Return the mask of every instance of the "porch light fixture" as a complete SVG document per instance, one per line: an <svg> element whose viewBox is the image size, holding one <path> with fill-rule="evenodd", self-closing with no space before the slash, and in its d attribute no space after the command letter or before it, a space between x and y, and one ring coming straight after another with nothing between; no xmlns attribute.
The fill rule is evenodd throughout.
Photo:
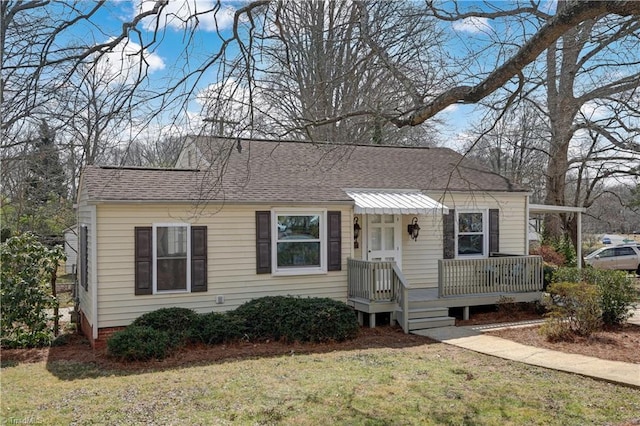
<svg viewBox="0 0 640 426"><path fill-rule="evenodd" d="M412 220L411 224L408 225L407 229L411 239L415 240L416 242L419 234L420 228L418 224L418 218L414 217Z"/></svg>
<svg viewBox="0 0 640 426"><path fill-rule="evenodd" d="M359 248L358 238L360 233L361 228L359 224L358 223L358 218L356 217L354 217L354 223L353 227L354 237L354 248Z"/></svg>

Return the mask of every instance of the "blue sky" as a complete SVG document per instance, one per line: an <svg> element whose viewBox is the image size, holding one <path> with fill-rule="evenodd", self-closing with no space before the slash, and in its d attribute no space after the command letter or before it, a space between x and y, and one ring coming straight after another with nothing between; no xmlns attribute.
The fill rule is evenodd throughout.
<svg viewBox="0 0 640 426"><path fill-rule="evenodd" d="M214 9L216 5L216 0L171 0L158 20L160 28L157 35L159 42L145 53L151 84L164 83L166 79L174 79L182 77L188 69L198 67L220 48L220 35L227 37L232 24L235 8L241 6L243 2L223 2L216 15L212 12L202 15L202 11ZM96 26L84 28L81 37L88 37L98 44L121 32L123 23L131 20L138 12L150 10L155 5L153 1L141 0L110 1L99 12L93 21ZM475 18L459 22L442 24L451 32L451 42L450 51L454 56L458 55L463 56L466 49L486 45L494 32L507 31L504 27L496 27L496 23L488 20ZM472 121L476 120L478 116L473 105L455 105L438 115L438 118L447 121L442 131L446 133L444 140L452 141L457 145L456 141ZM108 57L115 74L121 66L122 58L133 58L132 52L139 48L139 41L133 38L127 48L122 47ZM141 36L145 42L149 42L153 36L156 19L145 20L139 27ZM198 83L198 91L216 83L215 70L209 70ZM487 54L483 63L475 64L479 72L489 69L502 59ZM193 13L198 11L198 30L193 32L193 38L188 44L186 39L192 35L190 31L195 23ZM195 117L198 113L199 105L192 99L188 106L189 112ZM479 2L461 2L461 7L467 8L478 7L487 7ZM511 2L496 2L503 7L508 7ZM478 81L464 81L465 85ZM126 66L137 66L134 62ZM445 1L444 6L451 5Z"/></svg>

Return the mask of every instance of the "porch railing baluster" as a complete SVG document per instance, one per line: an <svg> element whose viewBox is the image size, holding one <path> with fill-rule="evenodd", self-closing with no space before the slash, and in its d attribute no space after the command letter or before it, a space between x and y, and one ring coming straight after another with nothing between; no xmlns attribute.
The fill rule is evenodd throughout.
<svg viewBox="0 0 640 426"><path fill-rule="evenodd" d="M492 257L484 259L445 259L439 260L438 268L439 274L438 281L439 297L508 292L532 292L541 291L543 286L542 273L543 262L541 256L506 256L504 257Z"/></svg>

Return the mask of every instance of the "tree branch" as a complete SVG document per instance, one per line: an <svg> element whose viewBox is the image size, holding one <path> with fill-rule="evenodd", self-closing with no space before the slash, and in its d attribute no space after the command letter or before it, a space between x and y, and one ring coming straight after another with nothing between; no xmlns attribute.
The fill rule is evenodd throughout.
<svg viewBox="0 0 640 426"><path fill-rule="evenodd" d="M416 106L413 112L407 116L391 120L398 127L419 125L454 103L476 103L483 98L489 95L504 85L519 72L532 62L568 30L589 19L593 19L604 14L614 14L622 16L640 15L640 2L632 1L575 1L550 18L544 26L530 39L523 46L511 59L495 70L480 83L474 86L459 86L450 89L441 94L427 104Z"/></svg>

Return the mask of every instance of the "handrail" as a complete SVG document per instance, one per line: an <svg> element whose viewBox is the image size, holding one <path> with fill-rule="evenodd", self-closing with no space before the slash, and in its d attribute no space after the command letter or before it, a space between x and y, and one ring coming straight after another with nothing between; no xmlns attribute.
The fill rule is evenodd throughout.
<svg viewBox="0 0 640 426"><path fill-rule="evenodd" d="M524 292L541 291L543 287L543 262L541 256L506 256L477 259L447 259L439 260L438 269L438 292L440 297L507 292L519 293Z"/></svg>
<svg viewBox="0 0 640 426"><path fill-rule="evenodd" d="M407 282L399 267L394 263L393 270L395 275L394 284L395 302L401 307L403 315L402 316L402 322L401 327L405 333L409 333L409 287Z"/></svg>

